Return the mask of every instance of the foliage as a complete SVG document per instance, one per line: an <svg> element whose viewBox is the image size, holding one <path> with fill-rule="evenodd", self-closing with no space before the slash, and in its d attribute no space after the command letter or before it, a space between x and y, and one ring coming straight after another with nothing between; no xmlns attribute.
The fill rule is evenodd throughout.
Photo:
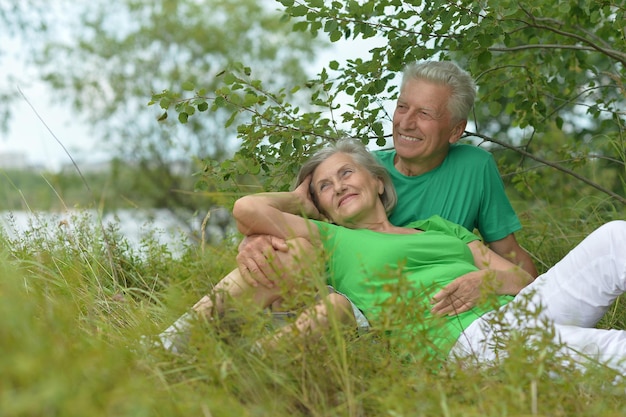
<svg viewBox="0 0 626 417"><path fill-rule="evenodd" d="M385 112L384 101L394 101L398 93L396 75L407 62L428 59L454 59L469 70L478 81L479 99L474 110L474 127L468 134L492 150L502 146L515 152L501 168L514 175L514 181L532 189L534 196L543 197L556 170L567 174L568 187L579 190L587 186L609 196L617 205L624 206L626 140L624 134L624 86L626 55L626 41L623 31L624 7L619 1L562 1L556 8L552 2L472 1L443 2L438 0L400 2L395 0L334 2L281 0L295 33L305 32L334 41L356 39L384 39L384 46L370 48L369 57L345 61L334 60L312 80L305 84L285 87L277 93L250 76L250 69L237 65L222 75L223 86L214 90L198 90L196 97L179 100L180 95L168 91L153 98L166 108L171 106L170 98L176 98L176 111L187 105L207 107L213 110L234 106L229 124L242 112L248 112L252 119L237 126L242 146L234 158L219 165L207 160L205 182L213 186L244 173L259 174L261 188L283 189L303 157L319 144L346 134L387 146L389 115ZM313 112L291 104L285 92L298 89L308 91ZM562 148L550 153L547 148L555 137L562 138ZM337 114L342 99L348 96L347 111ZM229 187L238 187L234 180Z"/></svg>
<svg viewBox="0 0 626 417"><path fill-rule="evenodd" d="M119 0L109 1L99 0L89 2L56 1L42 17L45 28L33 29L33 41L24 44L28 67L36 69L34 76L42 79L54 92L54 100L72 103L76 118L87 122L100 149L108 148L116 155L118 164L138 167L134 176L124 179L123 188L129 188L133 197L144 194L158 205L176 210L186 209L191 212L218 203L208 193L200 204L192 195L191 173L203 169L198 159L221 161L237 147L236 130L223 128L232 108L208 113L206 107L182 106L180 117L168 118L161 110L145 106L151 94L180 86L192 90L197 85L210 90L216 88L221 71L237 60L255 66L254 75L272 87L304 81L313 50L324 46L306 33L291 34L289 24L283 21L271 2L250 0L197 2L193 0ZM0 6L0 10L29 24L38 21L22 7ZM178 121L186 121L186 112L192 114L196 109L206 117L190 118L183 127ZM16 27L15 37L19 40L28 33Z"/></svg>
<svg viewBox="0 0 626 417"><path fill-rule="evenodd" d="M626 412L623 401L624 383L610 384L614 373L594 366L585 375L550 354L555 346L541 344L535 352L525 348L523 343L511 344L510 357L497 366L481 369L451 362L442 369L430 363L409 361L393 349L385 336L374 332L356 337L334 322L332 330L319 341L288 339L273 349L262 352L251 348L260 337L271 334L272 322L248 305L216 322L196 322L188 350L176 356L148 343L151 335L159 332L233 267L234 247L191 247L181 258L173 258L161 247L150 243L140 250L124 245L123 238L110 231L111 242L120 250L109 251L99 243L103 232L78 217L52 235L36 228L16 239L3 241L0 266L0 311L4 324L0 328L1 365L0 406L3 416L155 416L217 415L222 416L359 416L370 415L465 416L538 415L563 416L618 416ZM543 262L552 263L601 221L595 218L582 225L577 233L552 242ZM618 303L607 317L613 323L624 323L625 306ZM549 227L559 226L559 218L550 217ZM116 274L133 279L113 280ZM571 230L568 224L560 230Z"/></svg>

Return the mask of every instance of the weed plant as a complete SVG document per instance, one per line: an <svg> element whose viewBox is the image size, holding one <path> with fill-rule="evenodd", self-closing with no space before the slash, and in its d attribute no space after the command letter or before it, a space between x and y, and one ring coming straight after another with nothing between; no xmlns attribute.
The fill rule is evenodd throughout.
<svg viewBox="0 0 626 417"><path fill-rule="evenodd" d="M139 248L130 246L117 226L101 228L78 216L69 223L50 228L36 224L16 238L3 237L0 268L0 371L0 415L9 416L354 416L621 416L626 414L626 384L615 381L614 372L594 364L585 371L562 360L545 337L530 347L523 335L512 335L507 342L508 355L497 366L483 367L466 362L440 364L406 352L419 352L425 342L418 337L397 343L386 332L374 331L359 335L331 320L331 329L318 340L304 337L283 338L274 349L256 349L256 341L273 333L273 324L268 314L246 305L233 304L234 312L219 319L194 322L187 351L175 355L150 342L234 266L236 247L228 242L218 247L187 246L181 256L174 256L156 239L146 238ZM525 228L517 238L534 256L541 271L552 265L594 228L612 218L624 217L622 213L594 212L590 205L565 209L559 214L531 206L520 212ZM626 313L622 301L615 304L600 325L624 329ZM399 326L414 324L402 322L407 312L398 307ZM304 293L311 297L309 285Z"/></svg>

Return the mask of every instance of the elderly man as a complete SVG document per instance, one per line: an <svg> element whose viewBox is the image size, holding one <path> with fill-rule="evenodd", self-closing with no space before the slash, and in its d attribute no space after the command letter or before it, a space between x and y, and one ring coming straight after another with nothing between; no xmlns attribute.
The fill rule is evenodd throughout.
<svg viewBox="0 0 626 417"><path fill-rule="evenodd" d="M514 233L522 228L505 194L503 185L491 154L477 147L456 143L464 133L469 113L473 105L475 94L475 86L471 77L452 62L426 62L406 66L400 92L393 118L393 134L394 150L378 153L379 161L389 170L399 196L399 203L391 217L392 223L400 225L436 214L461 225L471 231L476 229L495 252L521 266L533 276L538 275L530 257L517 243Z"/></svg>

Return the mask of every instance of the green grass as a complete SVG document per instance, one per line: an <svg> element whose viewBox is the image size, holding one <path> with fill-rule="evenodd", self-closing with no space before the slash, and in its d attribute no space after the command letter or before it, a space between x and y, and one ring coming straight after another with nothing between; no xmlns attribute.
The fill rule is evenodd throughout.
<svg viewBox="0 0 626 417"><path fill-rule="evenodd" d="M33 229L11 240L5 238L0 267L0 415L5 416L442 416L620 416L626 414L626 385L612 385L613 373L599 366L584 373L564 365L552 355L553 349L548 343L533 353L513 342L510 357L497 367L480 369L451 363L442 369L431 363L406 360L387 339L373 332L355 339L347 329L336 326L320 341L285 341L274 350L262 352L252 350L255 340L270 333L267 317L247 307L236 317L216 323L196 323L188 352L176 356L140 340L158 334L234 266L235 245L188 249L181 257L175 257L155 239L147 238L139 248L132 248L114 226L104 231L75 217L72 228ZM518 240L534 254L541 270L555 262L594 228L610 218L620 218L620 213L595 212L588 207L573 207L557 216L542 208L530 208L520 213L525 227ZM620 300L600 324L625 328L626 310Z"/></svg>

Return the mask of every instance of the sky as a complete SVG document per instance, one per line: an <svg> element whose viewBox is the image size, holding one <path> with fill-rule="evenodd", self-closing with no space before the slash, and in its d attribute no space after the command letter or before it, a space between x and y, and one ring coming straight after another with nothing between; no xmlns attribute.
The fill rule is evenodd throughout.
<svg viewBox="0 0 626 417"><path fill-rule="evenodd" d="M72 162L63 145L74 159L88 158L92 159L103 156L93 152L95 143L89 139L88 128L72 120L71 106L56 105L51 103L52 92L44 83L36 81L34 70L26 65L22 50L24 49L18 38L12 37L3 30L0 34L0 43L2 50L0 75L3 88L8 88L14 99L11 106L11 115L8 132L0 131L0 156L8 153L11 158L18 159L18 154L22 154L28 163L40 165L48 169L58 169L61 165ZM52 3L46 11L60 20L59 11L65 10L60 3ZM9 75L19 81L7 83ZM58 138L58 143L54 136Z"/></svg>
<svg viewBox="0 0 626 417"><path fill-rule="evenodd" d="M4 154L15 160L21 155L30 163L54 172L64 165L71 164L73 159L78 165L107 161L108 156L93 138L87 125L76 120L70 105L53 104L51 100L52 92L44 83L31 81L11 86L17 99L14 104L8 132L0 132L0 158ZM341 41L334 43L332 48L320 54L318 61L319 69L331 60L343 61L361 56L366 56L369 49L379 45L381 41L369 39L365 41L361 40ZM0 73L10 71L28 74L28 69L20 67L20 62L14 61L0 69Z"/></svg>
<svg viewBox="0 0 626 417"><path fill-rule="evenodd" d="M97 152L97 145L94 140L90 139L90 134L86 125L71 120L71 111L70 106L56 105L50 103L51 92L43 85L35 85L27 87L20 87L25 98L21 96L17 85L14 92L19 96L13 109L8 133L0 133L0 153L12 153L16 152L25 155L28 162L55 171L63 165L71 162L70 156L76 161L92 161L105 159L106 155Z"/></svg>

